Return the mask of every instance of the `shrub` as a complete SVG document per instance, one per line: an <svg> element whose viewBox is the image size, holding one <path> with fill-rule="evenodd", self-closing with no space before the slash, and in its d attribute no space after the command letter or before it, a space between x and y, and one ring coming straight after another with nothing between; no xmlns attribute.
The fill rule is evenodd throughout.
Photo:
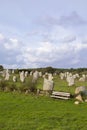
<svg viewBox="0 0 87 130"><path fill-rule="evenodd" d="M15 83L12 83L8 84L8 88L10 92L11 91L17 90L16 84Z"/></svg>
<svg viewBox="0 0 87 130"><path fill-rule="evenodd" d="M21 92L24 92L30 88L26 85L25 81L24 83L23 83L19 86L18 86L17 90Z"/></svg>
<svg viewBox="0 0 87 130"><path fill-rule="evenodd" d="M33 82L32 81L32 77L26 81L25 82L25 88L27 88L27 90L31 91L29 92L34 92L34 94L37 90L37 81Z"/></svg>
<svg viewBox="0 0 87 130"><path fill-rule="evenodd" d="M30 92L32 92L36 93L37 89L36 85L37 87L37 82L30 82L29 84L29 88Z"/></svg>
<svg viewBox="0 0 87 130"><path fill-rule="evenodd" d="M0 88L3 92L8 85L8 82L3 80L1 80L0 83Z"/></svg>

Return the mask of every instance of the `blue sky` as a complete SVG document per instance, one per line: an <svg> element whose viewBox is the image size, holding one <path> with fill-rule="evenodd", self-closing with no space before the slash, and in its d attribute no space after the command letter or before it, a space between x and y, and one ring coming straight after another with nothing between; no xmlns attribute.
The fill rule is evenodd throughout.
<svg viewBox="0 0 87 130"><path fill-rule="evenodd" d="M87 0L34 0L0 0L0 64L4 66L6 68L30 68L45 67L50 66L58 68L72 68L87 67L87 56L86 58L87 52Z"/></svg>

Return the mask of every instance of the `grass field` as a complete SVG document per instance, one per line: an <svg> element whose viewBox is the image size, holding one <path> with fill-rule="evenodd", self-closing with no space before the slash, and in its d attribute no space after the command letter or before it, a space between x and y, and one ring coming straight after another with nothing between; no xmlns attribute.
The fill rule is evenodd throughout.
<svg viewBox="0 0 87 130"><path fill-rule="evenodd" d="M0 92L0 130L86 130L87 128L87 103L82 103L78 105L76 105L74 104L74 100L66 100L68 101L62 100L58 100L52 99L49 97L32 95L28 95L16 93L10 93Z"/></svg>
<svg viewBox="0 0 87 130"><path fill-rule="evenodd" d="M75 99L65 100L53 99L48 96L39 96L32 94L25 95L24 93L14 92L5 92L1 91L0 94L0 130L87 130L87 104L86 102L75 105L74 103ZM72 87L68 87L66 81L64 80L60 81L59 77L54 77L54 80L55 84L54 89L60 91L67 91L73 93L74 93L75 87L81 85L86 85L87 83L85 82L80 82L76 81L75 86ZM37 83L37 87L42 89L42 85L43 79L39 79Z"/></svg>

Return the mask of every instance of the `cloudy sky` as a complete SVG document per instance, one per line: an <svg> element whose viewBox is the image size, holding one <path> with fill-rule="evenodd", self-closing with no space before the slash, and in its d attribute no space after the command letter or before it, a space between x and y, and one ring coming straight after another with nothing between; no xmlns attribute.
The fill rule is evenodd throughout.
<svg viewBox="0 0 87 130"><path fill-rule="evenodd" d="M50 66L58 68L72 68L87 67L87 0L0 0L0 64L4 66L6 68L30 68L45 67Z"/></svg>

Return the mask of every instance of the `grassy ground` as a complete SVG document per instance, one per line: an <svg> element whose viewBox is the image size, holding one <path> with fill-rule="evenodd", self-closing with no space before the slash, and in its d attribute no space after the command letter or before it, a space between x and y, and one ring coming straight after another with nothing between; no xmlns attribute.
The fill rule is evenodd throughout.
<svg viewBox="0 0 87 130"><path fill-rule="evenodd" d="M28 95L16 93L11 93L0 92L0 130L86 130L87 128L87 103L82 103L78 105L76 105L74 104L74 100L66 100L68 101L62 100L56 100L49 97L40 96L32 95Z"/></svg>
<svg viewBox="0 0 87 130"><path fill-rule="evenodd" d="M75 99L65 100L53 99L49 97L45 96L38 96L33 94L33 95L30 94L26 95L23 93L19 93L18 91L14 92L5 92L1 91L0 94L0 130L87 130L87 103L80 103L79 105L75 105L74 103ZM68 85L66 81L64 80L59 80L61 79L57 76L55 76L54 79L54 90L63 91L69 92L73 94L77 86L87 86L87 82L78 82L78 80L75 81L75 85L71 87L68 87ZM37 82L37 88L38 88L42 89L43 83L43 79L41 78L39 78ZM18 83L14 83L16 86L20 88L22 85L22 84L18 79ZM24 84L24 86L28 85L29 76L26 80L26 81ZM13 84L11 79L10 80L10 84Z"/></svg>

